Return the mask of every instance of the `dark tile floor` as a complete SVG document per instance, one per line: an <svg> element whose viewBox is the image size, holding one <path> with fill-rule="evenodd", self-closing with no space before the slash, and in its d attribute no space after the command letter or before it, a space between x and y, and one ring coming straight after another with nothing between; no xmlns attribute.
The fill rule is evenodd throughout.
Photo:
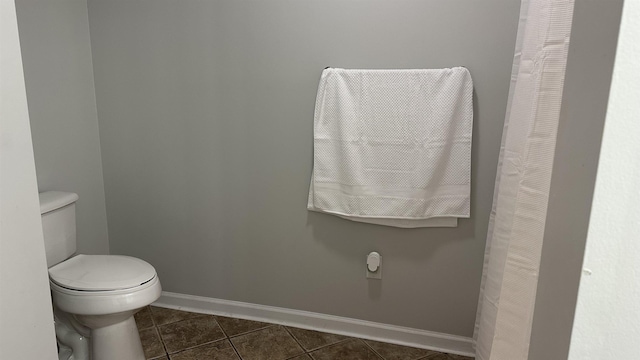
<svg viewBox="0 0 640 360"><path fill-rule="evenodd" d="M147 359L178 360L406 360L471 360L471 358L373 341L314 331L259 322L219 316L207 315L151 306L143 309L135 317Z"/></svg>

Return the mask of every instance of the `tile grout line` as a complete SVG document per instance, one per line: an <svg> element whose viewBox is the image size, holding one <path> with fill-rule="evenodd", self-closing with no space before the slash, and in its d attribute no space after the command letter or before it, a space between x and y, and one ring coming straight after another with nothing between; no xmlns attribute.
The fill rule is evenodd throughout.
<svg viewBox="0 0 640 360"><path fill-rule="evenodd" d="M226 340L228 341L238 358L238 359L243 360L241 356L235 346L231 340L231 339L224 328L222 326L215 315L213 315L214 318L216 322L225 336L226 336Z"/></svg>
<svg viewBox="0 0 640 360"><path fill-rule="evenodd" d="M231 344L232 348L237 356L238 356L238 359L243 360L242 356L239 353L239 352L235 346L235 345L231 340L231 338L228 338L229 343Z"/></svg>
<svg viewBox="0 0 640 360"><path fill-rule="evenodd" d="M155 328L157 334L160 339L162 345L165 352L165 357L170 360L172 358L171 357L166 346L164 339L160 331L160 327L161 325L157 324L151 305L148 305L148 310ZM162 325L167 325L168 324L164 324Z"/></svg>
<svg viewBox="0 0 640 360"><path fill-rule="evenodd" d="M264 330L271 327L275 326L278 324L264 323L269 325L262 328L256 329L241 333L230 336L229 335L229 339L234 338L241 336L242 336L259 331Z"/></svg>
<svg viewBox="0 0 640 360"><path fill-rule="evenodd" d="M218 339L216 340L210 341L197 345L178 350L172 353L168 353L167 356L174 355L181 353L185 351L194 349L202 346L209 345L214 343L223 341L229 339L223 338L222 339Z"/></svg>
<svg viewBox="0 0 640 360"><path fill-rule="evenodd" d="M169 353L165 346L166 355L170 358L172 354L173 355L180 353L184 351L193 349L201 346L208 345L213 343L222 341L226 340L230 340L226 333L222 327L217 321L217 319L211 315L212 316L214 321L218 326L221 330L224 336L223 338L218 339L206 342L196 345L184 348L176 351L172 353ZM165 325L177 323L177 322L189 320L200 317L201 316L194 316L196 317L181 320L174 322L161 325L163 326ZM161 340L164 342L164 341L161 336Z"/></svg>
<svg viewBox="0 0 640 360"><path fill-rule="evenodd" d="M352 340L359 340L364 342L364 340L362 339L353 337L345 336L344 335L345 339L340 340L335 342L336 343L327 344L308 350L300 343L293 333L289 330L287 326L282 325L287 331L296 341L302 347L306 354L313 358L314 357L310 354L312 353L322 349L343 343ZM305 330L307 329L292 327L293 328ZM384 360L385 360L382 356L373 351L378 355ZM314 331L316 330L306 330L308 331Z"/></svg>
<svg viewBox="0 0 640 360"><path fill-rule="evenodd" d="M211 314L202 313L190 312L182 310L171 309L167 308L162 308L160 309L171 310L190 314L188 317L173 321L167 322L168 323L158 324L156 321L153 315L153 311L151 308L155 306L149 306L149 310L152 316L152 320L155 325L155 326L159 327L167 325L176 323L182 321L188 320L199 317L204 316L215 316Z"/></svg>
<svg viewBox="0 0 640 360"><path fill-rule="evenodd" d="M289 334L289 335L298 345L298 346L302 349L303 353L292 357L287 359L292 359L299 356L307 354L310 358L311 356L304 346L302 346L302 345L296 337L289 330L287 326L281 325L285 332Z"/></svg>
<svg viewBox="0 0 640 360"><path fill-rule="evenodd" d="M152 328L154 329L157 336L159 338L165 353L164 356L169 359L169 354L164 343L164 341L160 333L160 330L156 322L150 305L147 305L146 307L150 317L152 321L152 326L146 329Z"/></svg>
<svg viewBox="0 0 640 360"><path fill-rule="evenodd" d="M436 354L430 354L416 360L428 360L435 357L436 356L440 354L444 354L447 358L446 360L453 360L450 355L451 354L446 353L436 352Z"/></svg>
<svg viewBox="0 0 640 360"><path fill-rule="evenodd" d="M362 343L364 343L365 346L371 350L378 356L383 360L387 360L371 346L363 339L360 339Z"/></svg>
<svg viewBox="0 0 640 360"><path fill-rule="evenodd" d="M348 338L335 342L335 343L323 345L319 347L308 351L309 354L328 347L340 344L344 342L346 342L350 340L359 340L359 338L350 337L346 337Z"/></svg>
<svg viewBox="0 0 640 360"><path fill-rule="evenodd" d="M160 341L162 345L165 352L165 356L170 359L169 353L164 340L160 332L160 330L159 326L154 326L154 328L158 337L160 338Z"/></svg>
<svg viewBox="0 0 640 360"><path fill-rule="evenodd" d="M169 356L168 350L165 343L160 331L160 327L157 323L153 313L152 307L149 304L147 307L153 324L157 335L159 338L165 352L165 357L169 359L170 359L170 354Z"/></svg>

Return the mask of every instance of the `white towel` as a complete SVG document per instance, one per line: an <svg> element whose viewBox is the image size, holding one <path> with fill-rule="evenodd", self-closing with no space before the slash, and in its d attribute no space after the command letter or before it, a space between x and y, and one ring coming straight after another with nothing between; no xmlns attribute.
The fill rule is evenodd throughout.
<svg viewBox="0 0 640 360"><path fill-rule="evenodd" d="M401 227L457 226L457 218L468 218L470 211L470 167L473 111L472 106L472 80L467 68L458 67L449 69L399 70L351 70L328 68L323 71L318 90L314 119L314 162L307 209L332 214L351 220Z"/></svg>

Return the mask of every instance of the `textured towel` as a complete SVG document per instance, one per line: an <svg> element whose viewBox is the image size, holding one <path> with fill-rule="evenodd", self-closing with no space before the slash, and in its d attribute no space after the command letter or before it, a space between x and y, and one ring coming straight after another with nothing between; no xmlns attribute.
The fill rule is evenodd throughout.
<svg viewBox="0 0 640 360"><path fill-rule="evenodd" d="M456 226L458 218L468 218L470 209L470 163L473 113L471 76L465 68L458 67L449 69L409 70L350 70L331 68L324 70L319 84L314 119L314 163L307 209L337 215L347 219L399 227Z"/></svg>

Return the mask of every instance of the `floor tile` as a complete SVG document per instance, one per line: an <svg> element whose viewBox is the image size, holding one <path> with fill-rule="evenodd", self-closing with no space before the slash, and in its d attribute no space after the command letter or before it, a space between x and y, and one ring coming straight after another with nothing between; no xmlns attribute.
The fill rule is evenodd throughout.
<svg viewBox="0 0 640 360"><path fill-rule="evenodd" d="M315 360L380 360L381 358L377 355L366 345L360 339L352 339L329 346L320 349L310 353L311 357Z"/></svg>
<svg viewBox="0 0 640 360"><path fill-rule="evenodd" d="M145 329L151 327L155 326L154 325L149 307L147 306L134 315L134 318L138 329L140 330Z"/></svg>
<svg viewBox="0 0 640 360"><path fill-rule="evenodd" d="M155 326L150 328L144 329L139 331L140 337L141 342L144 350L145 358L149 359L154 358L161 356L166 355L165 349Z"/></svg>
<svg viewBox="0 0 640 360"><path fill-rule="evenodd" d="M305 350L310 351L317 349L324 346L331 345L344 340L349 339L349 337L333 334L290 327L286 327L289 331Z"/></svg>
<svg viewBox="0 0 640 360"><path fill-rule="evenodd" d="M363 341L386 360L414 360L421 359L429 355L435 355L440 353L428 350L409 347L386 343L368 340Z"/></svg>
<svg viewBox="0 0 640 360"><path fill-rule="evenodd" d="M420 359L421 360L458 360L453 358L454 355L447 354L443 353L436 353L436 354L428 356L424 358Z"/></svg>
<svg viewBox="0 0 640 360"><path fill-rule="evenodd" d="M272 326L267 328L235 337L230 340L237 350L243 360L283 360L291 358L297 355L302 355L304 351L284 328L280 326Z"/></svg>
<svg viewBox="0 0 640 360"><path fill-rule="evenodd" d="M194 313L190 312L159 307L151 306L150 310L156 325L158 326L187 319L203 315L202 314Z"/></svg>
<svg viewBox="0 0 640 360"><path fill-rule="evenodd" d="M321 332L233 318L200 314L165 308L150 306L140 310L135 317L146 358L152 360L189 360L193 359L230 360L473 360L473 358L436 352Z"/></svg>
<svg viewBox="0 0 640 360"><path fill-rule="evenodd" d="M227 335L227 336L231 337L252 331L268 327L274 325L272 324L235 318L216 316L216 320L223 329Z"/></svg>
<svg viewBox="0 0 640 360"><path fill-rule="evenodd" d="M239 360L239 358L228 340L227 339L203 345L176 353L171 355L171 360Z"/></svg>
<svg viewBox="0 0 640 360"><path fill-rule="evenodd" d="M161 337L169 354L192 347L217 340L225 338L224 334L212 315L202 315L198 317L167 324L159 327Z"/></svg>

